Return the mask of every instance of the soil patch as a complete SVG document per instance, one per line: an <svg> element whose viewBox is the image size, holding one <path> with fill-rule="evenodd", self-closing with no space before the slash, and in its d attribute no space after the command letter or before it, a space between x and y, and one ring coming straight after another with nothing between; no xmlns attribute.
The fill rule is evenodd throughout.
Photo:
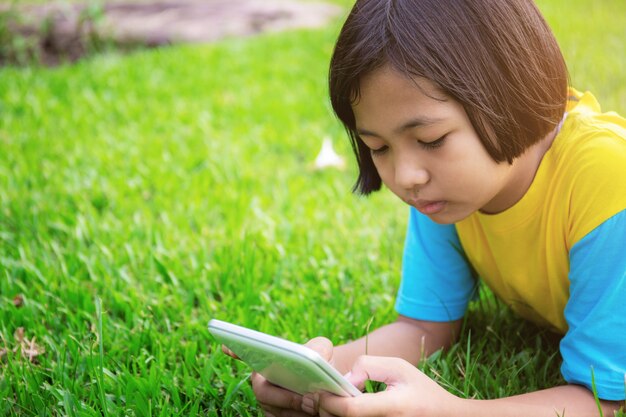
<svg viewBox="0 0 626 417"><path fill-rule="evenodd" d="M342 13L343 9L335 5L324 3L278 0L197 0L135 1L111 1L102 5L55 3L40 5L29 5L11 8L0 5L0 12L4 17L0 22L0 31L9 39L1 39L5 45L19 38L21 47L33 49L25 52L34 56L44 64L53 65L64 60L74 61L90 50L107 44L124 49L140 46L151 47L181 43L213 42L228 37L250 36L269 31L279 31L297 28L313 28L322 26ZM5 61L10 60L10 56L4 56Z"/></svg>

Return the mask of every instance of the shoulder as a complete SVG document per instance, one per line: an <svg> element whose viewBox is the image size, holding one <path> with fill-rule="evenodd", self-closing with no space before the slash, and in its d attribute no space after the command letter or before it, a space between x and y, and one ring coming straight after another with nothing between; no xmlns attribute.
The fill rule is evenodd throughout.
<svg viewBox="0 0 626 417"><path fill-rule="evenodd" d="M561 132L555 141L549 155L553 171L551 177L553 196L561 200L568 216L568 221L572 239L570 243L575 243L605 220L626 208L626 120L615 113L603 113L586 107L568 114Z"/></svg>
<svg viewBox="0 0 626 417"><path fill-rule="evenodd" d="M570 154L582 158L590 158L602 156L607 159L615 159L626 158L626 119L614 111L602 112L600 105L594 96L590 92L580 93L572 88L568 103L566 116L560 136L562 137L557 147L561 153Z"/></svg>
<svg viewBox="0 0 626 417"><path fill-rule="evenodd" d="M626 120L614 112L606 113L599 113L588 111L582 112L573 112L567 115L563 128L554 144L556 157L559 159L559 163L571 169L574 173L583 171L592 170L598 172L610 171L616 169L624 170L626 168L623 164L626 160Z"/></svg>
<svg viewBox="0 0 626 417"><path fill-rule="evenodd" d="M605 120L604 114L596 116L574 114L563 139L559 155L560 163L564 168L563 173L568 175L572 180L573 190L579 193L591 192L595 194L608 191L616 188L624 190L626 186L626 137L626 121L616 116L615 121L624 123L623 128L620 124Z"/></svg>

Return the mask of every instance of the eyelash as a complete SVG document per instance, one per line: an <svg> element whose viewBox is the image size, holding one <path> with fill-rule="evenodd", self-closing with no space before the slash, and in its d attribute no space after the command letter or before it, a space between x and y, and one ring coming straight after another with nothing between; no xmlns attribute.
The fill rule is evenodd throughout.
<svg viewBox="0 0 626 417"><path fill-rule="evenodd" d="M425 142L417 141L423 149L430 150L436 149L442 146L447 135L444 135L438 139L431 142ZM385 145L377 149L371 149L371 154L374 156L379 156L385 154L389 148Z"/></svg>
<svg viewBox="0 0 626 417"><path fill-rule="evenodd" d="M388 150L388 146L383 146L383 147L376 149L370 149L371 154L374 156L379 156L384 154Z"/></svg>
<svg viewBox="0 0 626 417"><path fill-rule="evenodd" d="M419 142L420 146L424 148L425 149L430 150L438 148L442 146L447 135L445 135L434 141L430 142Z"/></svg>

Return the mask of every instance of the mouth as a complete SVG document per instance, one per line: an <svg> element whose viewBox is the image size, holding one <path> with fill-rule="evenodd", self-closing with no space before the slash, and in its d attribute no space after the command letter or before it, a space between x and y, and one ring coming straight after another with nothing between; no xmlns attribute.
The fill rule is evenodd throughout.
<svg viewBox="0 0 626 417"><path fill-rule="evenodd" d="M419 200L415 201L408 202L409 204L414 207L423 214L428 215L432 215L438 213L444 209L447 202L443 200L438 201Z"/></svg>

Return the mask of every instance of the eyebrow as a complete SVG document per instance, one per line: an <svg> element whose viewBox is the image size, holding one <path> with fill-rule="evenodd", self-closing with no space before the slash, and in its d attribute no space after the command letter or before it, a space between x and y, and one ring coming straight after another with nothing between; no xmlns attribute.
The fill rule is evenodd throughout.
<svg viewBox="0 0 626 417"><path fill-rule="evenodd" d="M439 123L444 120L443 118L421 117L416 117L404 123L395 129L394 130L394 134L398 134L418 127L423 127L428 126ZM375 132L364 129L357 128L356 132L360 135L370 136L380 138L381 136Z"/></svg>

